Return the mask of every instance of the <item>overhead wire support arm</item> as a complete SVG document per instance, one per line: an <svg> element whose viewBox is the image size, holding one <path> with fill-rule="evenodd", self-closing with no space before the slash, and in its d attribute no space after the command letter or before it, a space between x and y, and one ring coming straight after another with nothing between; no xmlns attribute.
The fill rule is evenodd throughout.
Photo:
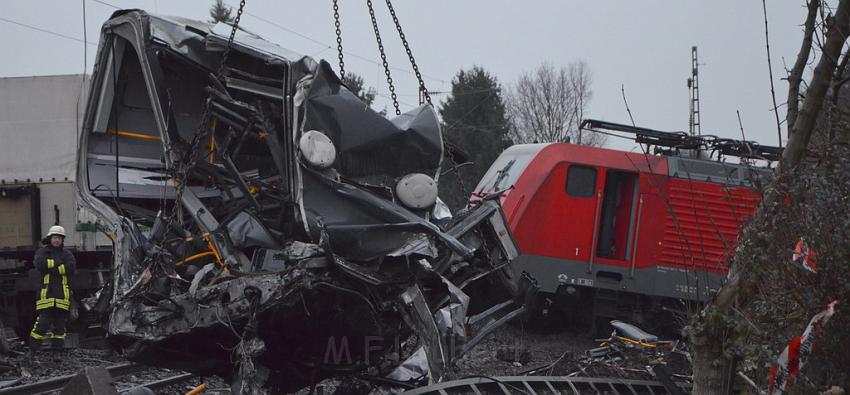
<svg viewBox="0 0 850 395"><path fill-rule="evenodd" d="M639 143L643 143L651 145L685 149L697 149L701 147L702 139L696 138L683 132L666 132L640 127L604 121L589 119L585 119L580 126L581 129L589 130L600 129L631 133L635 134L634 140Z"/></svg>

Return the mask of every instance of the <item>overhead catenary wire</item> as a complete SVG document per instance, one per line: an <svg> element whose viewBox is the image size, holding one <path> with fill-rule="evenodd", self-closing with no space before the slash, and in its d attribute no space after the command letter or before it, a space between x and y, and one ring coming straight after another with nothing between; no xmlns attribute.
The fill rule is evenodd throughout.
<svg viewBox="0 0 850 395"><path fill-rule="evenodd" d="M391 0L385 0L386 4L395 26L399 37L404 47L413 71L417 79L419 85L420 103L426 102L430 105L432 105L432 101L429 93L415 59L396 12L392 4Z"/></svg>
<svg viewBox="0 0 850 395"><path fill-rule="evenodd" d="M252 17L287 32L325 47L315 54L322 53L333 48L330 45L288 28L270 20L249 12L245 11L244 14ZM380 65L380 63L363 56L346 51L344 51L345 54L376 65ZM102 5L117 9L122 8L113 4L100 0L89 0ZM390 66L390 69L401 71L414 76L414 73L402 68ZM415 108L418 106L401 100L397 102L411 108ZM443 83L447 83L447 81L434 77L422 74L425 77ZM376 95L388 99L392 98L387 95L376 91ZM72 39L76 41L82 42L83 40L68 36L64 38ZM46 31L47 33L63 35L53 32ZM96 43L87 43L96 46ZM474 92L466 92L463 94L470 93L476 93ZM1 21L6 19L0 18ZM14 23L14 21L8 21ZM36 30L42 30L38 28Z"/></svg>
<svg viewBox="0 0 850 395"><path fill-rule="evenodd" d="M295 35L309 41L322 46L326 49L332 49L331 45L306 35L250 12L244 12L245 14L275 27L284 31ZM55 32L45 29L0 17L0 20L47 33L80 42L85 42L78 38ZM380 65L379 63L367 57L344 50L344 54L375 65ZM122 7L100 0L88 0L115 9L121 9ZM443 79L425 74L423 72L422 76L437 82L444 84L450 83ZM415 76L413 72L402 68L390 66L391 69L403 72ZM96 43L86 42L87 44L96 46Z"/></svg>
<svg viewBox="0 0 850 395"><path fill-rule="evenodd" d="M400 115L401 113L399 106L397 95L395 92L394 84L391 75L390 67L388 63L379 28L375 14L373 5L371 0L367 0L366 2L376 40L377 47L382 60L382 64L386 78L392 102L395 109L396 115Z"/></svg>
<svg viewBox="0 0 850 395"><path fill-rule="evenodd" d="M105 2L100 0L90 0L92 1L106 6L111 7L114 9L121 9L121 7L116 6L110 3Z"/></svg>
<svg viewBox="0 0 850 395"><path fill-rule="evenodd" d="M315 44L320 45L328 49L334 49L331 44L318 40L270 20L249 12L245 12L245 14L273 26L284 31L292 34L309 41ZM381 66L381 63L367 57L348 51L342 51L345 55L350 56L374 65ZM443 79L425 74L423 72L422 76L431 80L444 84L448 84L449 82ZM415 73L406 69L393 66L389 66L391 70L403 72L410 75L415 76Z"/></svg>
<svg viewBox="0 0 850 395"><path fill-rule="evenodd" d="M75 118L77 131L77 135L80 136L81 134L80 109L80 105L86 86L87 56L87 45L83 45L83 68L81 77L80 86L75 106ZM83 43L87 43L87 35L86 30L87 26L86 21L86 11L85 0L82 0L82 21Z"/></svg>
<svg viewBox="0 0 850 395"><path fill-rule="evenodd" d="M398 99L398 103L401 104L408 106L411 108L415 108L419 105L416 105L406 102L399 100ZM391 100L392 98L388 95L384 93L379 92L375 92L376 95Z"/></svg>
<svg viewBox="0 0 850 395"><path fill-rule="evenodd" d="M497 91L501 91L501 88L484 88L482 89L478 89L463 91L456 92L450 91L428 91L429 94L434 95L438 95L451 94L454 96L460 96L472 94L491 92ZM399 96L418 96L418 94L399 94Z"/></svg>
<svg viewBox="0 0 850 395"><path fill-rule="evenodd" d="M285 32L289 33L323 47L322 49L314 53L315 56L333 48L330 44L326 43L287 27L268 19L253 13L245 11L244 14L268 24ZM371 64L380 66L380 63L367 57L348 51L342 51L345 55L353 57ZM440 78L421 73L422 76L431 80L444 84L448 84L449 82ZM392 66L388 66L392 70L415 76L415 73L406 69ZM100 0L89 0L114 9L122 9L113 4ZM400 101L398 102L413 108L418 106ZM448 92L437 91L428 93L435 94L443 94ZM377 95L391 100L389 96L378 93ZM89 44L96 45L94 42ZM476 92L467 92L471 94ZM67 37L73 39L72 37Z"/></svg>
<svg viewBox="0 0 850 395"><path fill-rule="evenodd" d="M462 122L464 118L472 114L475 110L486 102L492 96L492 92L484 97L474 106L468 111L460 117L455 120L452 124L446 127L446 130L450 130L458 126L458 124Z"/></svg>
<svg viewBox="0 0 850 395"><path fill-rule="evenodd" d="M46 29L13 20L2 17L0 17L0 21L1 21L16 25L41 32L59 37L90 45L97 46L96 43L89 42L83 39L67 35Z"/></svg>

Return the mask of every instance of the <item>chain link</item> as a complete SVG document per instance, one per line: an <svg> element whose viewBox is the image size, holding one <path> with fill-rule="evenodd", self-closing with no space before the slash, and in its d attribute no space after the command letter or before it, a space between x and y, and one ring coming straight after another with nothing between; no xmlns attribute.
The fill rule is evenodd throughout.
<svg viewBox="0 0 850 395"><path fill-rule="evenodd" d="M335 29L337 46L339 63L340 77L343 82L345 81L345 74L343 54L343 50L341 32L341 26L340 22L338 0L333 0L334 20Z"/></svg>
<svg viewBox="0 0 850 395"><path fill-rule="evenodd" d="M390 0L386 0L387 7L392 18L398 33L409 59L412 68L415 74L419 84L419 89L428 104L433 106L430 94L426 87L420 71L413 55L409 44L404 33L396 12ZM458 186L463 197L468 198L467 189L460 170L459 165L454 159L455 148L453 144L446 142L444 145L447 152L447 156L454 170ZM373 24L377 30L377 26L374 22L374 14L373 16ZM372 12L370 3L370 12Z"/></svg>
<svg viewBox="0 0 850 395"><path fill-rule="evenodd" d="M419 85L419 89L428 104L433 106L429 92L426 87L420 71L414 57L399 20L390 0L386 0L387 6L409 59L412 68L417 78ZM444 145L447 152L447 156L454 170L458 186L463 197L468 199L467 189L464 182L459 165L454 159L455 148L453 144L446 142Z"/></svg>
<svg viewBox="0 0 850 395"><path fill-rule="evenodd" d="M402 28L399 20L390 0L386 0L387 6L419 84L419 89L428 104L433 106L432 101ZM397 115L401 114L398 101L377 22L372 1L366 1L386 77L394 107ZM339 15L338 0L333 0L334 20L341 79L345 80L344 71L343 51ZM461 194L465 199L468 195L465 184L458 164L455 160L455 146L447 141L444 145L447 152L447 156L454 170ZM490 267L494 267L485 235L480 234L485 258Z"/></svg>
<svg viewBox="0 0 850 395"><path fill-rule="evenodd" d="M464 198L468 198L466 187L462 177L460 168L458 163L454 160L455 150L455 145L445 140L444 145L445 149L447 158L449 159L450 165L454 170L457 181L458 186L460 190L461 194Z"/></svg>
<svg viewBox="0 0 850 395"><path fill-rule="evenodd" d="M219 80L222 78L230 52L241 18L245 4L245 0L241 0L237 13L234 19L230 35L226 46L222 56L221 62L218 69L215 77Z"/></svg>
<svg viewBox="0 0 850 395"><path fill-rule="evenodd" d="M419 84L419 89L428 104L433 106L430 95L426 87L420 71L413 55L409 44L404 33L399 20L390 0L386 0L387 6L404 47ZM367 0L367 5L370 15L383 64L395 110L397 115L401 115L398 102L381 38L373 7L371 0ZM445 141L444 145L448 159L455 172L455 176L462 196L468 198L467 189L460 170L459 165L454 159L455 153L455 146Z"/></svg>
<svg viewBox="0 0 850 395"><path fill-rule="evenodd" d="M398 18L390 0L386 0L387 7L393 20L411 64L413 70L418 80L420 92L423 94L425 99L429 105L433 105L430 96L423 79L413 55Z"/></svg>
<svg viewBox="0 0 850 395"><path fill-rule="evenodd" d="M384 70L387 80L396 115L400 115L401 113L397 96L391 75L390 69L387 60L374 11L373 5L371 0L367 0L367 4L375 34L378 47L382 61Z"/></svg>

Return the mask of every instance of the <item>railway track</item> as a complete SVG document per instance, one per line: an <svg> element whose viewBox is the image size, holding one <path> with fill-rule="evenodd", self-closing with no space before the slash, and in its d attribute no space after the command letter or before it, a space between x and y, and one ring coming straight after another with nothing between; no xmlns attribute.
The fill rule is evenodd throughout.
<svg viewBox="0 0 850 395"><path fill-rule="evenodd" d="M20 395L43 394L61 390L76 374L71 374L34 382L14 386L0 389L0 395ZM119 390L119 393L125 393L141 387L146 387L152 390L164 388L187 380L195 376L190 373L183 373L146 383L129 389ZM113 380L149 369L150 367L133 363L119 363L105 368L113 378Z"/></svg>

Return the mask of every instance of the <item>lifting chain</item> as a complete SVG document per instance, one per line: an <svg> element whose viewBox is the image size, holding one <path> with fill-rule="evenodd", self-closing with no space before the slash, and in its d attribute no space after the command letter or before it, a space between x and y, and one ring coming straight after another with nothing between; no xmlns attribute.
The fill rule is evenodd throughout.
<svg viewBox="0 0 850 395"><path fill-rule="evenodd" d="M217 80L221 80L223 74L226 67L226 62L228 59L241 18L245 4L245 0L241 0L237 13L234 19L230 35L226 46L222 55L221 62L217 71L216 76Z"/></svg>
<svg viewBox="0 0 850 395"><path fill-rule="evenodd" d="M397 96L386 57L374 11L373 5L371 0L367 0L367 5L370 15L379 50L388 84L396 115L401 115Z"/></svg>
<svg viewBox="0 0 850 395"><path fill-rule="evenodd" d="M402 28L398 18L391 3L391 0L386 0L386 3L399 35L409 59L410 63L419 83L419 90L429 105L432 105L430 95L425 86L424 81L420 72Z"/></svg>
<svg viewBox="0 0 850 395"><path fill-rule="evenodd" d="M456 146L450 142L444 139L444 146L445 154L449 161L451 166L455 173L455 177L457 181L458 187L463 197L466 198L468 197L467 190L461 174L460 167L463 164L458 164L455 160L455 152Z"/></svg>
<svg viewBox="0 0 850 395"><path fill-rule="evenodd" d="M430 95L426 87L420 71L414 57L399 20L392 4L390 0L386 0L387 7L392 18L408 57L412 68L418 81L419 89L425 100L428 104L433 106ZM454 170L461 196L468 197L467 190L460 169L460 165L454 159L454 145L447 142L444 145L450 164ZM374 22L374 14L373 16L373 24L377 32L377 26ZM372 11L370 3L370 13ZM386 68L386 61L384 61Z"/></svg>
<svg viewBox="0 0 850 395"><path fill-rule="evenodd" d="M210 93L204 102L202 111L199 122L191 143L186 160L182 162L178 173L180 177L178 182L175 203L173 209L173 213L181 213L180 215L172 215L169 222L179 219L182 223L182 211L181 200L184 189L188 181L189 170L194 167L198 156L198 147L200 143L210 132L210 114L211 98ZM241 0L236 16L234 19L230 35L222 55L220 64L216 72L215 78L221 82L226 66L226 62L229 56L243 11L245 4L245 0Z"/></svg>
<svg viewBox="0 0 850 395"><path fill-rule="evenodd" d="M386 0L387 7L397 30L419 84L419 89L425 100L429 105L433 105L430 95L425 85L424 80L413 55L409 44L404 33L397 15L392 5L391 0ZM372 2L371 0L366 1L379 50L385 74L386 75L391 97L397 115L401 115L397 96L382 41ZM459 169L460 164L456 163L454 159L454 152L455 148L452 144L445 142L444 146L451 165L455 172L459 189L464 197L468 196L465 184ZM338 56L340 64L340 76L344 81L344 68L342 42L338 9L338 0L334 0L333 3L337 42Z"/></svg>
<svg viewBox="0 0 850 395"><path fill-rule="evenodd" d="M345 73L343 56L343 52L342 39L341 35L338 0L333 0L334 19L337 47L339 63L340 77L343 82L345 81Z"/></svg>
<svg viewBox="0 0 850 395"><path fill-rule="evenodd" d="M433 106L430 95L426 87L420 71L413 55L409 44L403 31L401 24L390 0L386 0L387 7L409 59L412 68L416 76L419 85L419 89L425 100L428 104ZM447 142L443 144L451 166L454 170L461 196L468 197L467 191L459 166L462 165L455 162L454 157L454 145ZM377 34L377 27L371 5L371 1L368 1L369 8L372 15L373 23ZM386 69L387 66L382 47L379 45L384 63ZM395 94L392 88L391 90L395 102ZM387 74L389 78L389 72L387 68ZM397 114L398 112L398 107L396 103Z"/></svg>

